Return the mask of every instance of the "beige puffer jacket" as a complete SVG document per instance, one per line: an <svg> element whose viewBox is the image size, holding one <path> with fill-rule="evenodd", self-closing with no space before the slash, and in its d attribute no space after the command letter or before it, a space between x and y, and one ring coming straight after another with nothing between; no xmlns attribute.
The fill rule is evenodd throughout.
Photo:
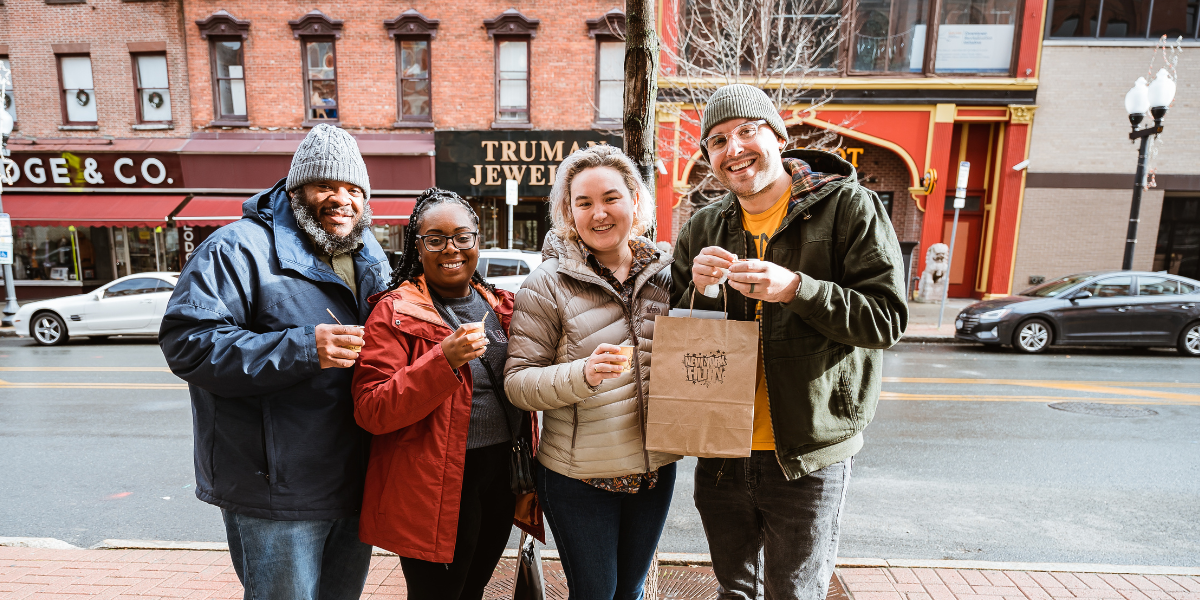
<svg viewBox="0 0 1200 600"><path fill-rule="evenodd" d="M505 390L512 404L523 409L543 411L543 431L537 459L550 470L575 479L620 476L651 471L678 460L679 456L645 450L645 413L648 396L654 317L668 313L671 283L669 265L673 259L663 252L636 277L633 315L628 315L615 290L589 267L576 243L561 239L552 232L546 238L543 253L545 260L526 280L516 296L505 373ZM584 362L600 343L629 344L636 335L638 344L632 368L616 378L606 380L593 392L584 379Z"/></svg>

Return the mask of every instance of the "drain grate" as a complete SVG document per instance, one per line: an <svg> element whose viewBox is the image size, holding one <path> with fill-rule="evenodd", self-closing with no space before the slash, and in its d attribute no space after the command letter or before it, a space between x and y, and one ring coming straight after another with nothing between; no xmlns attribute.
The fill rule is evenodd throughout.
<svg viewBox="0 0 1200 600"><path fill-rule="evenodd" d="M1125 405L1090 402L1058 402L1047 405L1051 408L1062 411L1097 416L1120 418L1128 418L1145 417L1157 415L1156 411L1148 409Z"/></svg>

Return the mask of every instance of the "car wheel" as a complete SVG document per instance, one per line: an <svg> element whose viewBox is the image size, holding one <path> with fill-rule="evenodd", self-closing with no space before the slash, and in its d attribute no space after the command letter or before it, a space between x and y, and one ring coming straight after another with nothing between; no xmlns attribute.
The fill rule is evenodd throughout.
<svg viewBox="0 0 1200 600"><path fill-rule="evenodd" d="M1021 352L1028 353L1041 353L1053 343L1053 334L1048 323L1040 319L1031 319L1021 324L1013 335L1013 348Z"/></svg>
<svg viewBox="0 0 1200 600"><path fill-rule="evenodd" d="M38 345L53 346L63 344L69 339L69 335L65 323L61 317L54 313L46 312L35 316L30 326L30 334Z"/></svg>
<svg viewBox="0 0 1200 600"><path fill-rule="evenodd" d="M1189 324L1181 333L1178 342L1177 348L1180 353L1186 356L1191 356L1195 357L1200 356L1200 320Z"/></svg>

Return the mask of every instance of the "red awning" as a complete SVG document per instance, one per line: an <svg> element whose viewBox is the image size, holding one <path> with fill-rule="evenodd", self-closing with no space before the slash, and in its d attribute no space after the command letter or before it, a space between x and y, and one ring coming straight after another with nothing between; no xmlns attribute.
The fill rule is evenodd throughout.
<svg viewBox="0 0 1200 600"><path fill-rule="evenodd" d="M4 194L2 198L4 209L10 216L14 226L143 226L152 227L165 225L167 218L186 197L181 195L108 195L89 193L70 194Z"/></svg>
<svg viewBox="0 0 1200 600"><path fill-rule="evenodd" d="M415 198L379 197L374 197L369 200L372 212L372 224L385 224L402 225L407 223L415 204Z"/></svg>
<svg viewBox="0 0 1200 600"><path fill-rule="evenodd" d="M210 197L198 196L192 198L187 204L174 218L177 225L195 227L219 227L240 219L242 215L242 205L248 197Z"/></svg>

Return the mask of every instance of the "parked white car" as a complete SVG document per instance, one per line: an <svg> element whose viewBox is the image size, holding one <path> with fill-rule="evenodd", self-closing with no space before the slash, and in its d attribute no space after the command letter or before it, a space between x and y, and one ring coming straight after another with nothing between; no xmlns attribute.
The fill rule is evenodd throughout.
<svg viewBox="0 0 1200 600"><path fill-rule="evenodd" d="M50 346L64 344L71 336L105 337L112 335L157 335L167 304L176 284L179 272L151 272L132 275L117 279L89 293L28 303L20 307L12 320L18 337L32 337L37 344Z"/></svg>
<svg viewBox="0 0 1200 600"><path fill-rule="evenodd" d="M498 249L487 249L479 251L479 261L476 270L490 283L501 289L507 290L515 294L520 288L526 277L541 264L542 258L540 253L530 251Z"/></svg>

